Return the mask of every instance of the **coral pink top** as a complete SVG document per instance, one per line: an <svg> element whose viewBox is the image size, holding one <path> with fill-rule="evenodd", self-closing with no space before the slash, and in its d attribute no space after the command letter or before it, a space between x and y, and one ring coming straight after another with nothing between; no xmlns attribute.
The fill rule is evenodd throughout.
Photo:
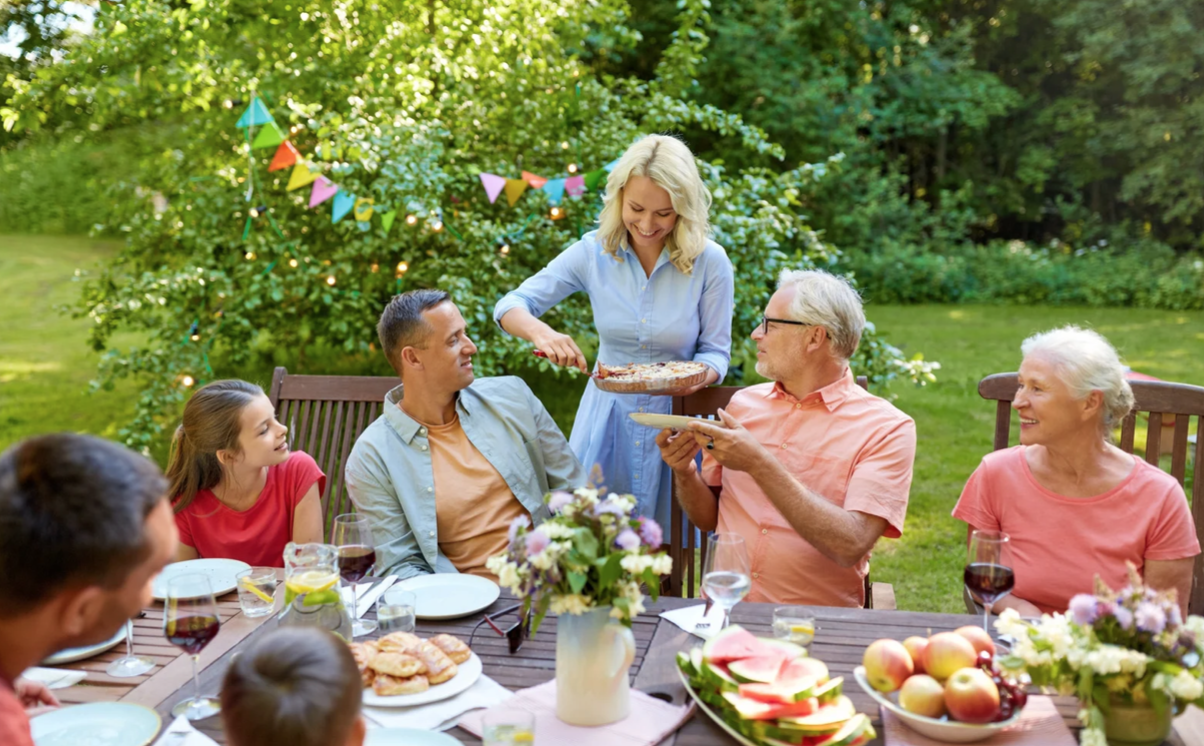
<svg viewBox="0 0 1204 746"><path fill-rule="evenodd" d="M1010 537L1011 565L1015 572L1014 596L1033 603L1044 612L1064 612L1073 594L1093 592L1095 574L1115 590L1127 583L1126 559L1142 571L1146 560L1173 560L1193 557L1201 552L1184 491L1172 476L1134 456L1134 468L1120 484L1103 494L1088 498L1069 498L1050 491L1039 484L1029 468L1023 445L987 454L968 481L952 515L975 528L1005 531Z"/></svg>
<svg viewBox="0 0 1204 746"><path fill-rule="evenodd" d="M269 468L265 485L256 503L246 511L236 511L223 504L208 490L199 491L193 501L175 516L181 543L196 549L201 558L226 558L240 560L253 566L282 567L284 547L292 540L295 509L316 482L320 494L324 488L326 478L311 456L297 450L284 462Z"/></svg>
<svg viewBox="0 0 1204 746"><path fill-rule="evenodd" d="M22 704L15 694L12 684L0 676L0 744L7 746L34 746L28 717Z"/></svg>

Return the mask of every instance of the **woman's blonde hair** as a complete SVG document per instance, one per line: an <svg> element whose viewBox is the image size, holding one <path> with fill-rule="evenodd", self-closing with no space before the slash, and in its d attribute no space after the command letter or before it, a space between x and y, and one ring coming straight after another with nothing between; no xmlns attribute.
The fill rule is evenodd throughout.
<svg viewBox="0 0 1204 746"><path fill-rule="evenodd" d="M691 274L695 259L704 251L709 232L708 213L712 198L701 178L692 153L683 142L673 137L661 135L647 135L628 148L608 177L603 209L599 217L598 239L606 253L620 260L619 252L629 244L628 232L622 217L622 195L629 178L634 175L647 177L668 193L677 216L675 227L666 240L670 261L685 274Z"/></svg>
<svg viewBox="0 0 1204 746"><path fill-rule="evenodd" d="M1112 344L1097 332L1071 325L1032 335L1021 344L1023 356L1038 355L1048 357L1076 400L1084 399L1093 391L1100 391L1103 398L1100 426L1105 438L1132 410L1135 403L1134 396L1125 375L1126 369Z"/></svg>

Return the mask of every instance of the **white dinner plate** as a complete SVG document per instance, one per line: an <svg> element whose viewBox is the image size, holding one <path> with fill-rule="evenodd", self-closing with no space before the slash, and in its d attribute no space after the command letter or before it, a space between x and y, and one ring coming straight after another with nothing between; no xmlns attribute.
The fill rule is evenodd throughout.
<svg viewBox="0 0 1204 746"><path fill-rule="evenodd" d="M124 641L126 632L124 624L109 640L91 645L65 649L57 652L41 661L41 665L58 665L83 660L107 651Z"/></svg>
<svg viewBox="0 0 1204 746"><path fill-rule="evenodd" d="M62 707L34 717L30 722L33 739L36 746L78 746L83 743L92 746L143 746L152 742L160 729L161 719L155 711L141 705L117 702L101 702Z"/></svg>
<svg viewBox="0 0 1204 746"><path fill-rule="evenodd" d="M706 418L650 413L629 413L629 417L639 424L651 428L660 430L667 429L685 430L690 422L699 421L716 426L723 427L722 421L704 419Z"/></svg>
<svg viewBox="0 0 1204 746"><path fill-rule="evenodd" d="M457 666L458 670L456 676L444 683L431 686L427 691L414 694L387 696L378 695L369 687L363 691L363 704L367 706L392 707L406 707L425 704L449 698L469 689L480 676L483 668L481 659L473 652L469 659Z"/></svg>
<svg viewBox="0 0 1204 746"><path fill-rule="evenodd" d="M213 595L218 596L236 589L237 585L236 574L251 567L247 563L231 559L212 558L191 560L168 564L153 582L152 589L153 597L157 600L165 600L169 581L186 574L202 574L208 577Z"/></svg>
<svg viewBox="0 0 1204 746"><path fill-rule="evenodd" d="M373 728L368 730L363 746L460 746L460 742L445 733L408 728Z"/></svg>
<svg viewBox="0 0 1204 746"><path fill-rule="evenodd" d="M687 692L698 707L710 717L712 721L722 728L726 733L742 746L756 746L758 745L738 732L717 713L709 707L705 701L693 690L687 677L679 667L677 673Z"/></svg>
<svg viewBox="0 0 1204 746"><path fill-rule="evenodd" d="M423 575L400 581L383 594L387 604L390 596L397 589L414 592L416 597L415 615L417 619L432 620L444 620L462 617L484 610L497 600L500 594L500 587L494 582L482 577L466 574L443 573Z"/></svg>

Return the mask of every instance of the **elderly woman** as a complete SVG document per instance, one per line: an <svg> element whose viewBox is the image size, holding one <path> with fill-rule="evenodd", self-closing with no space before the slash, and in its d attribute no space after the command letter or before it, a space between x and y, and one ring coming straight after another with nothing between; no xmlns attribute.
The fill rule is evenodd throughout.
<svg viewBox="0 0 1204 746"><path fill-rule="evenodd" d="M974 529L1000 530L1008 533L1015 584L1012 594L996 603L994 609L1015 608L1024 616L1066 610L1072 595L1092 592L1096 574L1116 590L1126 584L1126 561L1134 563L1150 587L1175 590L1184 613L1190 593L1193 561L1200 549L1184 491L1170 475L1109 443L1112 428L1133 408L1133 397L1116 350L1097 332L1070 326L1031 336L1021 345L1024 358L1019 371L1019 386L1012 405L1020 417L1020 446L988 454L971 476L952 514Z"/></svg>
<svg viewBox="0 0 1204 746"><path fill-rule="evenodd" d="M725 378L729 363L734 296L733 269L722 247L708 239L708 211L711 200L688 146L671 137L650 134L629 147L609 175L598 230L585 235L498 303L493 314L503 331L531 342L556 364L587 369L585 358L575 341L538 318L575 291L588 293L598 334L598 361L607 365L685 360L703 363L711 369L701 385L669 393L683 395ZM671 397L601 392L591 381L584 392L570 437L571 448L587 470L597 465L610 492L634 494L638 512L667 526L670 513L670 469L664 469L653 433L627 417L631 412L670 413Z"/></svg>

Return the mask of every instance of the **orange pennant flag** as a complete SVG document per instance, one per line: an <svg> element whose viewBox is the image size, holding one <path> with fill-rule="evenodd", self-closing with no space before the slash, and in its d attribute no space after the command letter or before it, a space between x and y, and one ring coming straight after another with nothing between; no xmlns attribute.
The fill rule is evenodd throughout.
<svg viewBox="0 0 1204 746"><path fill-rule="evenodd" d="M295 164L300 158L300 154L289 141L285 141L280 144L269 167L269 171L274 171L286 168Z"/></svg>
<svg viewBox="0 0 1204 746"><path fill-rule="evenodd" d="M539 189L547 183L548 179L526 171L522 171L522 179L532 187L530 188Z"/></svg>
<svg viewBox="0 0 1204 746"><path fill-rule="evenodd" d="M522 195L528 187L528 182L521 180L507 179L504 189L506 195L510 206L513 207L517 201Z"/></svg>

